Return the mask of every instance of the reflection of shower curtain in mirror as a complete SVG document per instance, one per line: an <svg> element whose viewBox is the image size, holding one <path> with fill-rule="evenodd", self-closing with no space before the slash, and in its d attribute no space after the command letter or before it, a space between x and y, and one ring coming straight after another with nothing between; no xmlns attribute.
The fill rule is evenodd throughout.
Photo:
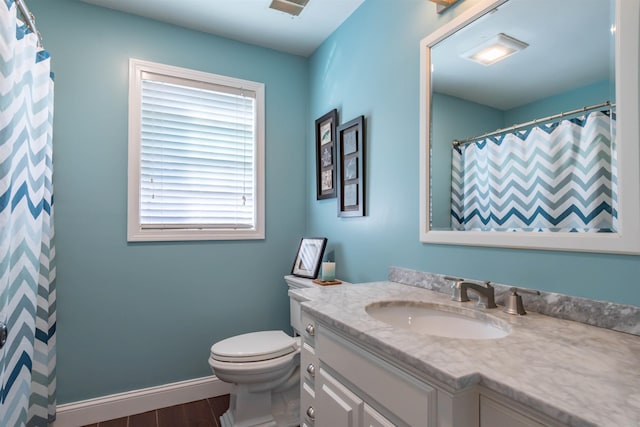
<svg viewBox="0 0 640 427"><path fill-rule="evenodd" d="M452 229L457 230L520 231L609 232L617 230L617 176L614 138L615 126L615 113L597 111L584 116L538 126L525 130L501 134L453 148L452 155Z"/></svg>

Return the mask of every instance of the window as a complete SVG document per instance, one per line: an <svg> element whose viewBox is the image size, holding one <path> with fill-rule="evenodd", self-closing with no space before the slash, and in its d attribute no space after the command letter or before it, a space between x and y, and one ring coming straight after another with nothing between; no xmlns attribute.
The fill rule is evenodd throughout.
<svg viewBox="0 0 640 427"><path fill-rule="evenodd" d="M129 105L128 241L264 239L264 84L133 59L130 63Z"/></svg>

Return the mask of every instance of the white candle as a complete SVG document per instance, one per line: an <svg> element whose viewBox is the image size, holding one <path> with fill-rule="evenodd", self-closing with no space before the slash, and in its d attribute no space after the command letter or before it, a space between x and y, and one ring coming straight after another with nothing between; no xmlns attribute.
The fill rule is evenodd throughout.
<svg viewBox="0 0 640 427"><path fill-rule="evenodd" d="M322 265L321 277L321 281L325 282L330 281L334 281L335 279L335 262L323 262Z"/></svg>

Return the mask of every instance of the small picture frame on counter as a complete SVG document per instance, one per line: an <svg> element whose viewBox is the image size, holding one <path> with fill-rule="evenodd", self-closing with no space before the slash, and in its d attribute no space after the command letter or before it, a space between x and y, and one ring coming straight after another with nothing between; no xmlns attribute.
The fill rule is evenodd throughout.
<svg viewBox="0 0 640 427"><path fill-rule="evenodd" d="M294 262L292 269L292 274L299 277L314 279L318 276L321 262L327 242L327 238L302 238Z"/></svg>

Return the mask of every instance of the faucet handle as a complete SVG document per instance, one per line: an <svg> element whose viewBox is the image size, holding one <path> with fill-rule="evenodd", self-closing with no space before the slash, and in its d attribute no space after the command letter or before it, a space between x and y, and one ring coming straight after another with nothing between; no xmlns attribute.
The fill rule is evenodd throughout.
<svg viewBox="0 0 640 427"><path fill-rule="evenodd" d="M532 290L514 287L511 287L509 290L510 292L515 293L528 294L537 295L541 295L540 291L536 290Z"/></svg>
<svg viewBox="0 0 640 427"><path fill-rule="evenodd" d="M515 315L525 315L526 313L522 299L522 297L517 293L527 294L540 295L540 292L536 290L530 290L513 287L508 290L512 293L507 298L505 304L504 312Z"/></svg>

